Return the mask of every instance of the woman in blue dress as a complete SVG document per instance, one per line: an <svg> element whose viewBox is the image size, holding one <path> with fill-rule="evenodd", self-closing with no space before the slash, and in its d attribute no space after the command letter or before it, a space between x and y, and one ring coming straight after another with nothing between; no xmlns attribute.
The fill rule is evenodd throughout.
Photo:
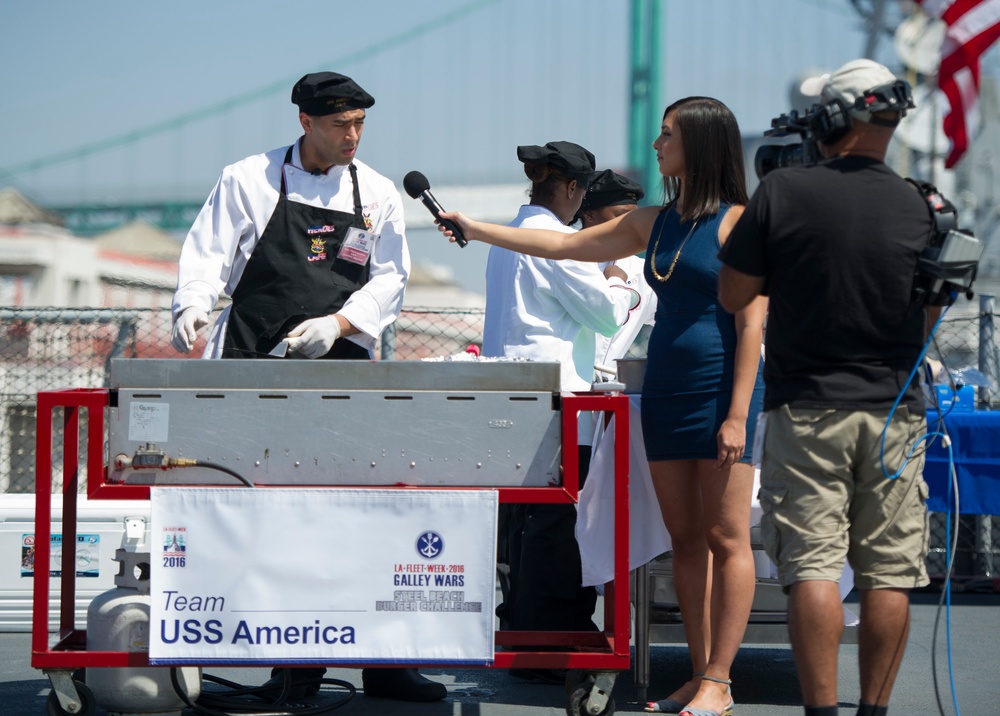
<svg viewBox="0 0 1000 716"><path fill-rule="evenodd" d="M642 399L643 434L652 478L672 543L674 580L692 663L693 676L663 700L648 703L645 710L700 716L729 716L734 706L730 686L730 670L748 621L755 581L750 535L753 469L749 458L756 418L761 409L760 350L767 299L761 298L732 316L718 304L716 285L720 264L716 255L742 213L747 198L741 137L735 117L723 103L707 97L688 97L671 104L664 113L660 134L653 144L665 183L666 206L640 208L612 221L571 234L505 227L473 221L458 212L444 215L457 222L467 238L546 258L571 258L583 261L608 261L646 251L646 278L659 297L656 321L650 341Z"/></svg>

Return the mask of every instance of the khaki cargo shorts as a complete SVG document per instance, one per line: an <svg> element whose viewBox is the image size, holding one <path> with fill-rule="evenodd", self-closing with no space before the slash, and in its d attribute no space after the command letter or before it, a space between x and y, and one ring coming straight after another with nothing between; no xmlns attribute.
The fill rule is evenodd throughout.
<svg viewBox="0 0 1000 716"><path fill-rule="evenodd" d="M762 511L761 538L767 553L777 567L780 582L785 591L796 581L818 580L839 581L846 558L855 572L855 585L861 589L920 587L928 583L925 561L928 549L927 486L922 477L924 444L918 445L902 474L891 480L883 474L880 456L881 437L889 410L869 411L791 408L786 405L768 412L759 496ZM884 451L887 473L895 474L918 439L927 433L925 418L898 407L886 436Z"/></svg>

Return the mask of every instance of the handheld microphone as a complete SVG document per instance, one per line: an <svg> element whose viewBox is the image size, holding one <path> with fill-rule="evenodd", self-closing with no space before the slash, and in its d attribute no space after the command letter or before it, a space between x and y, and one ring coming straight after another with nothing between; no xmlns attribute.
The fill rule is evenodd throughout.
<svg viewBox="0 0 1000 716"><path fill-rule="evenodd" d="M419 171L411 171L403 178L403 185L406 192L411 198L420 200L439 223L452 232L457 244L461 247L465 247L468 243L459 227L452 221L440 218L440 213L445 211L430 192L429 180Z"/></svg>

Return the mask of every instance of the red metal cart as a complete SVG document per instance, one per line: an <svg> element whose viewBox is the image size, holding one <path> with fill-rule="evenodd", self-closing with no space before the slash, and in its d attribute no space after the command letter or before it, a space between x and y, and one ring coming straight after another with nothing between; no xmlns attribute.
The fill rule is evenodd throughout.
<svg viewBox="0 0 1000 716"><path fill-rule="evenodd" d="M564 668L582 675L568 699L567 714L609 715L615 712L611 693L617 673L630 667L629 634L629 535L628 474L629 468L628 397L620 393L561 393L563 485L555 487L497 487L500 503L534 503L571 504L577 502L578 486L577 441L578 411L597 411L609 419L617 415L615 439L615 559L614 580L605 586L603 632L550 632L496 631L493 668ZM75 543L79 472L79 434L82 411L88 416L85 440L88 495L89 499L149 499L149 485L114 484L108 481L108 456L106 452L107 414L114 391L103 389L72 389L37 393L36 507L36 565L49 565L52 519L54 443L53 420L57 411L62 411L62 530L64 542ZM87 667L149 667L146 652L87 651L86 629L75 623L74 606L76 590L72 549L62 551L61 589L57 633L50 636L50 576L44 568L34 570L32 653L31 665L47 674L53 687L48 704L49 714L93 714L96 704L86 685L72 678L75 670ZM379 486L406 490L412 486ZM316 664L334 667L337 663Z"/></svg>

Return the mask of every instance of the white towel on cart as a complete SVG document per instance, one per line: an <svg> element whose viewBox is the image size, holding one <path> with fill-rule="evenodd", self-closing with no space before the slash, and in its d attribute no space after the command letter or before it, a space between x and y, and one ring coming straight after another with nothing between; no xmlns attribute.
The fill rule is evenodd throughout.
<svg viewBox="0 0 1000 716"><path fill-rule="evenodd" d="M603 436L596 438L588 477L579 497L576 537L580 547L584 586L602 585L612 580L614 573L614 448L615 422L613 418ZM642 439L638 400L634 397L630 402L630 427L629 456L630 466L629 497L630 517L629 536L630 552L629 569L636 569L670 549L670 538L664 525L650 477Z"/></svg>

